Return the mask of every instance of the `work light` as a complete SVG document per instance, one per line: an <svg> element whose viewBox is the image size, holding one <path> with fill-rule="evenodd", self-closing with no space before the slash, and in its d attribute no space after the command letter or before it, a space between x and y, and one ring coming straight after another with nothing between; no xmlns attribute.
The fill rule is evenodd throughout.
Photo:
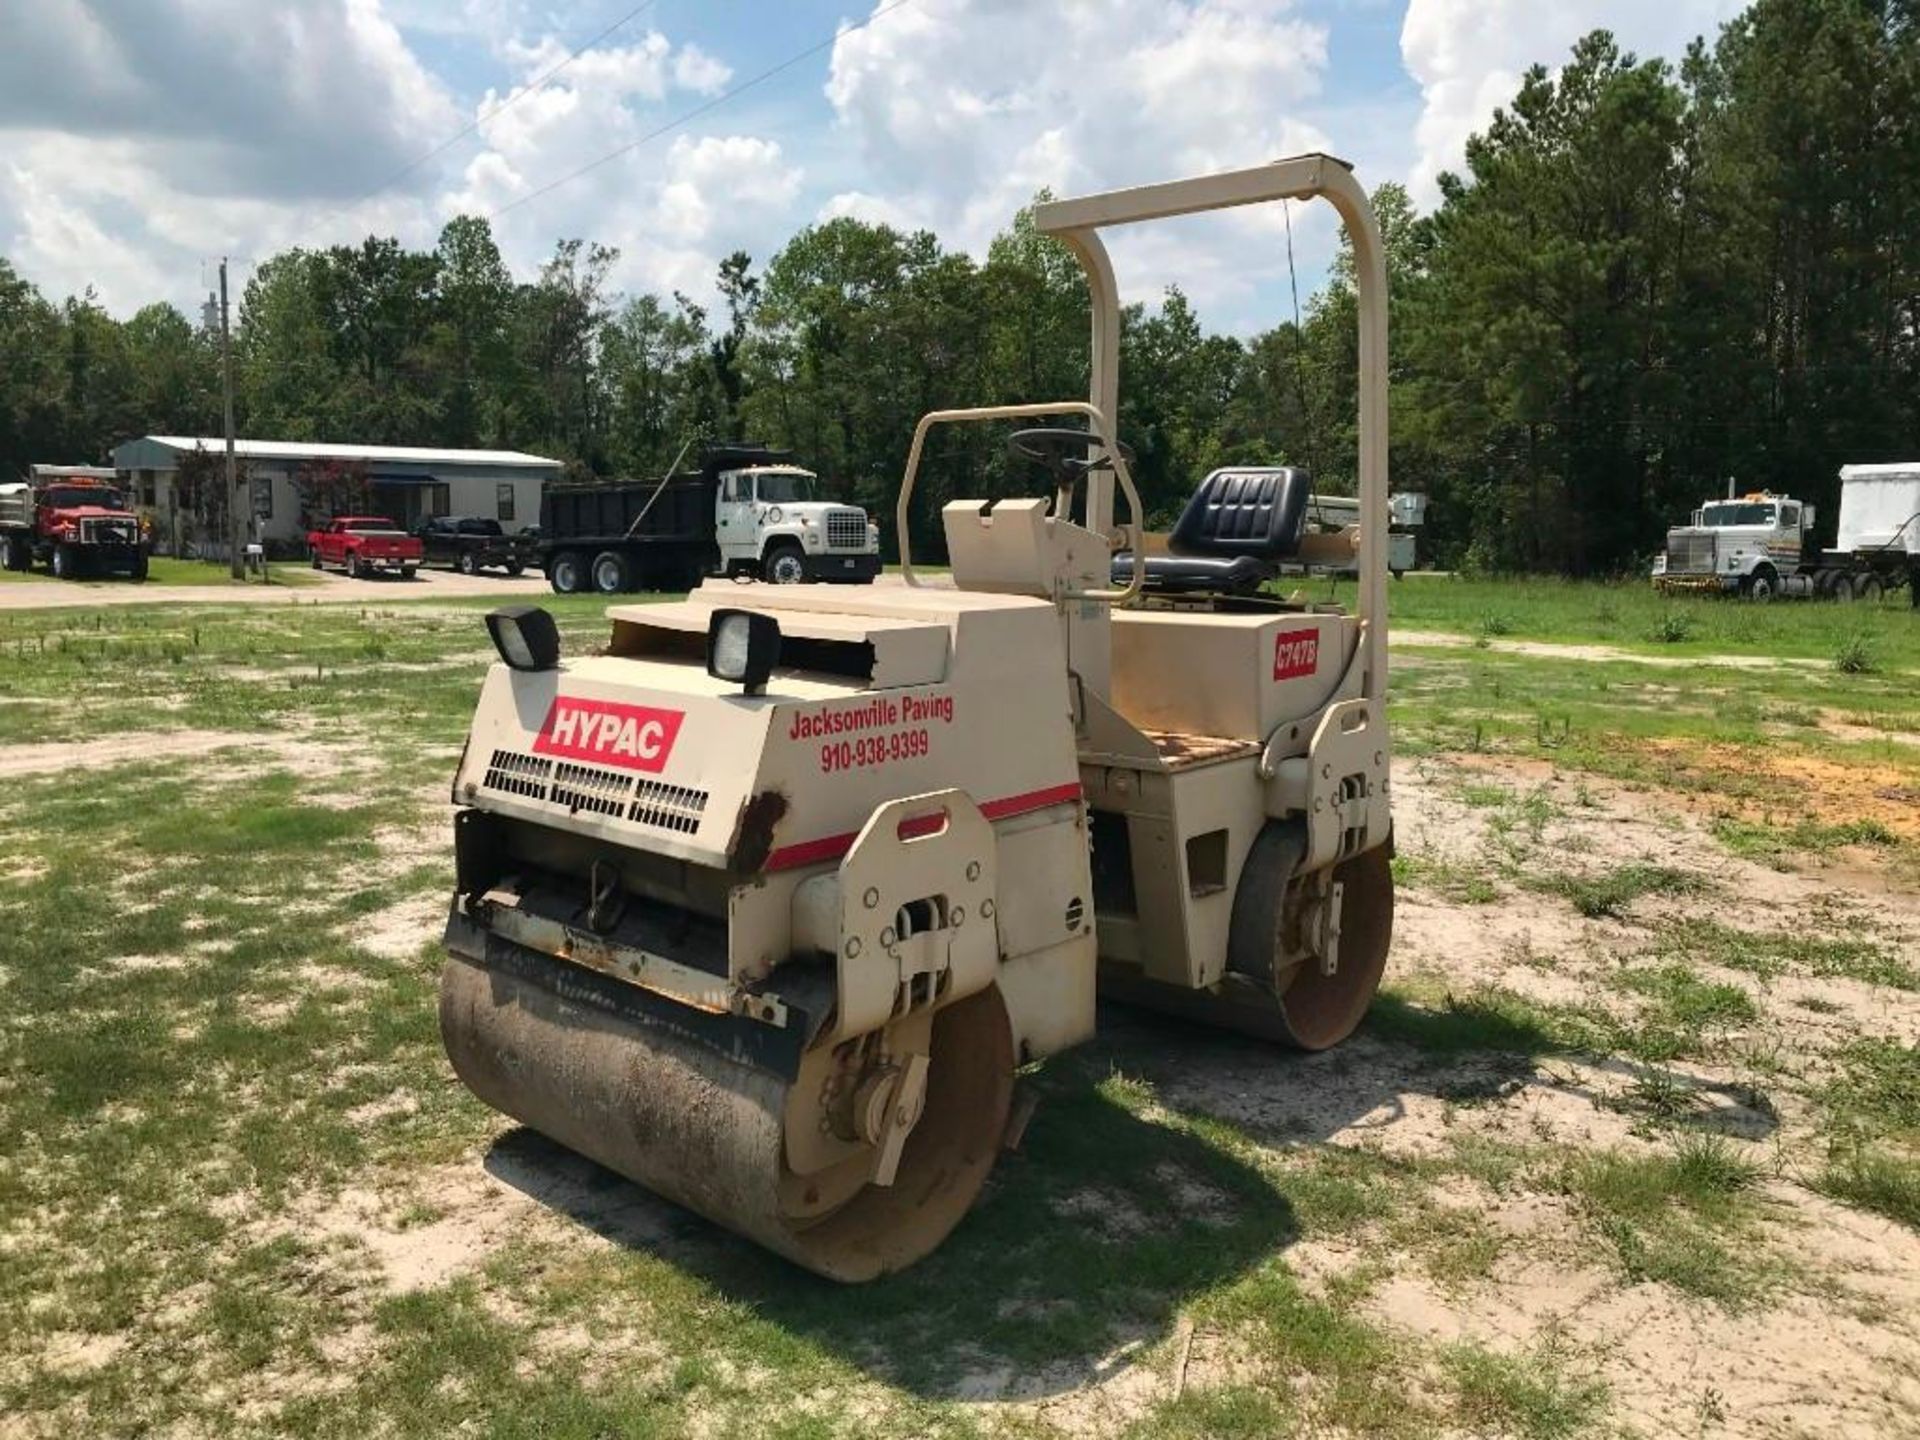
<svg viewBox="0 0 1920 1440"><path fill-rule="evenodd" d="M708 673L716 678L741 684L746 694L755 695L763 692L767 680L778 661L781 638L778 622L771 616L749 611L722 609L714 612L710 620L708 634Z"/></svg>
<svg viewBox="0 0 1920 1440"><path fill-rule="evenodd" d="M560 643L556 622L550 614L538 606L523 605L499 608L487 615L486 622L491 638L503 662L516 671L536 672L555 669L559 663Z"/></svg>

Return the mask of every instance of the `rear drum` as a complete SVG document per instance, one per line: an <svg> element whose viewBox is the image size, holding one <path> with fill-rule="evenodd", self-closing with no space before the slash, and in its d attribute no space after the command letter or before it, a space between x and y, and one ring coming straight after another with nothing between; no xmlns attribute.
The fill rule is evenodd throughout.
<svg viewBox="0 0 1920 1440"><path fill-rule="evenodd" d="M563 990L452 955L443 970L440 1003L442 1041L459 1078L485 1103L632 1180L827 1277L853 1283L912 1265L938 1245L968 1211L997 1158L1010 1107L1014 1058L1005 1007L995 986L942 1008L933 1019L925 1109L906 1141L893 1185L864 1185L824 1208L786 1168L786 1126L796 1117L818 1116L783 1076L732 1059L674 1029L623 1018L567 998ZM575 967L553 959L558 981Z"/></svg>

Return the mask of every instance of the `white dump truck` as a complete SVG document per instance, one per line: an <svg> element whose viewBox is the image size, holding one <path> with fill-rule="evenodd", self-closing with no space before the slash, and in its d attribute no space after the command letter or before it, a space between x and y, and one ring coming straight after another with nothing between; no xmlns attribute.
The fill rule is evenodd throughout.
<svg viewBox="0 0 1920 1440"><path fill-rule="evenodd" d="M826 502L820 495L817 475L794 464L792 453L750 444L705 445L696 468L653 481L547 486L542 500L542 565L556 593L686 590L706 576L753 576L778 585L808 581L869 584L882 569L877 528L860 507Z"/></svg>
<svg viewBox="0 0 1920 1440"><path fill-rule="evenodd" d="M1833 548L1822 548L1816 538L1816 508L1791 496L1759 491L1703 503L1687 525L1669 529L1665 550L1654 560L1652 582L1660 590L1735 593L1760 602L1784 597L1874 600L1904 585L1912 594L1920 567L1920 463L1842 467L1839 523Z"/></svg>

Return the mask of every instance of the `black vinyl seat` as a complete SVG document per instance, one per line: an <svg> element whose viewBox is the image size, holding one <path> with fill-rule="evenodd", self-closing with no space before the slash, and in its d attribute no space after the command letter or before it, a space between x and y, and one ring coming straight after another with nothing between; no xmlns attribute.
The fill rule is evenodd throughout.
<svg viewBox="0 0 1920 1440"><path fill-rule="evenodd" d="M1279 563L1299 553L1311 485L1307 471L1294 467L1234 467L1214 470L1194 493L1169 537L1169 555L1146 557L1144 589L1151 593L1188 594L1250 594L1278 573ZM1110 579L1116 586L1131 582L1134 557L1124 551L1114 557Z"/></svg>

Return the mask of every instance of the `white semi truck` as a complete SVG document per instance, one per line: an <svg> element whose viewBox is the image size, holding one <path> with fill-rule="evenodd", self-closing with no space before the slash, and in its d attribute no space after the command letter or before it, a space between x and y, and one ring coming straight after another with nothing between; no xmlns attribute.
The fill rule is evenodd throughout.
<svg viewBox="0 0 1920 1440"><path fill-rule="evenodd" d="M1760 602L1788 596L1872 601L1904 585L1920 606L1920 463L1843 466L1839 520L1834 547L1822 549L1816 538L1816 508L1791 496L1762 491L1703 503L1687 525L1669 529L1665 550L1654 561L1652 580L1658 590L1735 593Z"/></svg>

